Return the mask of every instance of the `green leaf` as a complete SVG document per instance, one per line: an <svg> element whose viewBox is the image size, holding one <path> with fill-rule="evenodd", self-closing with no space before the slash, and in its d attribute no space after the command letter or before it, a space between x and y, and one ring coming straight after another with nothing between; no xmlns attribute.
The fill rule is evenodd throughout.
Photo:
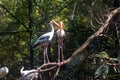
<svg viewBox="0 0 120 80"><path fill-rule="evenodd" d="M71 59L71 61L66 65L70 68L72 68L78 65L79 63L80 65L80 63L84 58L85 57L81 54L77 54L76 56Z"/></svg>
<svg viewBox="0 0 120 80"><path fill-rule="evenodd" d="M107 64L103 63L103 64L99 66L95 72L94 76L95 74L95 78L102 76L106 76L107 75L109 70L109 66Z"/></svg>
<svg viewBox="0 0 120 80"><path fill-rule="evenodd" d="M103 51L104 52L100 52L100 53L95 55L96 57L103 58L109 58L109 56L107 52Z"/></svg>

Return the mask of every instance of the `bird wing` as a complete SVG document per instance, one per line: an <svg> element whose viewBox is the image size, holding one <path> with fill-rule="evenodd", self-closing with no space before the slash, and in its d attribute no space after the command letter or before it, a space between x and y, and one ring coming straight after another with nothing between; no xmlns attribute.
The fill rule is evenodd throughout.
<svg viewBox="0 0 120 80"><path fill-rule="evenodd" d="M43 35L38 38L37 43L41 43L40 44L48 41L50 37L50 35L46 35L48 34L44 35Z"/></svg>
<svg viewBox="0 0 120 80"><path fill-rule="evenodd" d="M42 41L48 40L50 36L48 35L44 35L40 37L39 36L38 40L44 40Z"/></svg>
<svg viewBox="0 0 120 80"><path fill-rule="evenodd" d="M8 68L4 67L1 67L3 68L0 68L0 78L4 77L8 72Z"/></svg>
<svg viewBox="0 0 120 80"><path fill-rule="evenodd" d="M3 68L0 68L0 78L2 78L4 74L3 75L4 71Z"/></svg>
<svg viewBox="0 0 120 80"><path fill-rule="evenodd" d="M50 37L50 35L46 34L44 34L38 38L33 47L33 48L36 47L45 42L48 42Z"/></svg>
<svg viewBox="0 0 120 80"><path fill-rule="evenodd" d="M38 73L33 72L29 72L31 73L26 74L21 77L22 80L30 80L34 75L36 79L37 77L38 79Z"/></svg>

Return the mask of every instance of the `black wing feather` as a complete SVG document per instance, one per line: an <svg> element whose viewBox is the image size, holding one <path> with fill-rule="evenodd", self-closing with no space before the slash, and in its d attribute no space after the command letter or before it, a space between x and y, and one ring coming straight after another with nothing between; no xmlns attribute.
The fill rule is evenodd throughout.
<svg viewBox="0 0 120 80"><path fill-rule="evenodd" d="M40 36L36 42L33 46L33 48L34 48L45 42L48 42L49 41L49 37L51 36L47 35L45 36Z"/></svg>

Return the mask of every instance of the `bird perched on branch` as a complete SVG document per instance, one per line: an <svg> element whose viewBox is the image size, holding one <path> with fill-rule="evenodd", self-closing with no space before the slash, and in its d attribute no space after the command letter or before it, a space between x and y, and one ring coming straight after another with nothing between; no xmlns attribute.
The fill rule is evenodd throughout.
<svg viewBox="0 0 120 80"><path fill-rule="evenodd" d="M43 51L44 59L44 64L46 64L46 58L48 63L49 63L49 60L47 52L49 43L52 39L54 34L54 29L53 22L51 20L50 23L51 31L40 36L35 43L33 47L34 48L38 48L38 47L43 45L44 47L44 53Z"/></svg>
<svg viewBox="0 0 120 80"><path fill-rule="evenodd" d="M54 24L58 27L60 28L56 31L56 35L58 47L58 61L60 64L60 54L62 57L62 62L64 60L63 51L63 42L65 38L65 32L63 28L63 24L62 20L59 24L53 20L52 19L53 24Z"/></svg>
<svg viewBox="0 0 120 80"><path fill-rule="evenodd" d="M0 68L0 78L5 78L5 80L6 80L6 76L9 72L9 70L7 66L4 66Z"/></svg>
<svg viewBox="0 0 120 80"><path fill-rule="evenodd" d="M38 73L35 74L35 73L36 71L36 69L28 70L24 70L24 66L22 66L21 70L20 68L20 72L22 76L22 78L20 79L25 80L29 80L35 75L35 77L36 78L38 78Z"/></svg>

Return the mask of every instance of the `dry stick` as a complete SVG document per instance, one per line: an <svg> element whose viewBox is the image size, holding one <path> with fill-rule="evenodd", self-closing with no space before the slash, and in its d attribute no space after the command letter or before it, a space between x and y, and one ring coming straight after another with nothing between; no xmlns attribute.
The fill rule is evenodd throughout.
<svg viewBox="0 0 120 80"><path fill-rule="evenodd" d="M94 41L94 38L99 36L99 35L103 33L103 32L107 27L110 21L113 17L114 15L115 17L115 13L116 15L119 11L120 13L120 7L118 7L118 8L110 12L107 17L108 17L104 24L102 24L102 26L97 30L99 31L97 31L92 35L84 42L82 46L81 46L76 50L74 51L71 57L61 62L60 61L61 66L68 63L70 60L80 52L84 50L90 43L93 39ZM45 65L44 64L39 67L37 71L39 72L39 70L40 70L44 67L50 65L54 65L59 66L59 63L55 62L50 63ZM50 70L49 68L48 70ZM45 71L47 71L46 69ZM41 70L40 72L42 72ZM43 69L43 71L44 71L44 70ZM32 80L32 79L31 78L31 80Z"/></svg>
<svg viewBox="0 0 120 80"><path fill-rule="evenodd" d="M55 80L56 76L57 77L60 70L60 66L59 66L53 78L53 80Z"/></svg>
<svg viewBox="0 0 120 80"><path fill-rule="evenodd" d="M50 80L52 80L51 73L50 71L48 74L50 78Z"/></svg>
<svg viewBox="0 0 120 80"><path fill-rule="evenodd" d="M31 79L32 80L33 80L36 75L36 73L38 73L48 71L53 69L57 67L58 63L54 62L50 63L44 64L39 67L38 67L33 76ZM45 69L41 69L47 66L49 66L50 65L54 65L55 66Z"/></svg>
<svg viewBox="0 0 120 80"><path fill-rule="evenodd" d="M45 72L53 69L57 67L58 66L54 66L43 70L40 70L40 72Z"/></svg>

